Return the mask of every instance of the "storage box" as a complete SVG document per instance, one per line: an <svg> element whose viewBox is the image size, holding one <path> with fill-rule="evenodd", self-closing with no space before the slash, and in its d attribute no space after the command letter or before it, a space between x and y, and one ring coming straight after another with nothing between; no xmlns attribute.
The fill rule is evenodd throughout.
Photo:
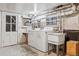
<svg viewBox="0 0 79 59"><path fill-rule="evenodd" d="M67 52L67 55L75 56L79 55L79 41L71 41L71 40L67 42L67 50L66 48Z"/></svg>

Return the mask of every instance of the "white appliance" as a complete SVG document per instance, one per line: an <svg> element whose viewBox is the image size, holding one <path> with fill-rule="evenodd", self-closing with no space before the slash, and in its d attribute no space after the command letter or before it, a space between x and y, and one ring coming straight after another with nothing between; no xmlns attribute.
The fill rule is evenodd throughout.
<svg viewBox="0 0 79 59"><path fill-rule="evenodd" d="M29 30L28 37L28 45L29 45L41 51L46 52L48 51L48 45L47 32L50 32L47 30L31 30L30 32Z"/></svg>

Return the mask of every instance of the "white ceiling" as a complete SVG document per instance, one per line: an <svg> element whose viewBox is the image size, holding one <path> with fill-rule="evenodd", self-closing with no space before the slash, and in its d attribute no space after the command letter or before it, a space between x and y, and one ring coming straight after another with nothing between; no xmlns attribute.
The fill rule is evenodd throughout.
<svg viewBox="0 0 79 59"><path fill-rule="evenodd" d="M28 13L32 11L34 11L34 3L0 3L0 10L12 11L15 12ZM41 11L46 9L53 8L56 6L62 4L60 3L38 3L36 4L37 6L37 11Z"/></svg>

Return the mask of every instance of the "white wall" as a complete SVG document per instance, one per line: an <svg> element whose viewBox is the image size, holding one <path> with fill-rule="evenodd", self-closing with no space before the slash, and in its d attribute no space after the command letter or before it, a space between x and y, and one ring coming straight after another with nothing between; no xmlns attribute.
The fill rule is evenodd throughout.
<svg viewBox="0 0 79 59"><path fill-rule="evenodd" d="M2 41L1 38L1 11L0 13L0 48L1 46Z"/></svg>
<svg viewBox="0 0 79 59"><path fill-rule="evenodd" d="M21 16L23 15L18 15L18 43L22 43L22 29L21 31L22 25L22 20Z"/></svg>
<svg viewBox="0 0 79 59"><path fill-rule="evenodd" d="M63 23L63 28L67 30L79 30L79 14L72 16L63 18L64 22Z"/></svg>
<svg viewBox="0 0 79 59"><path fill-rule="evenodd" d="M33 11L33 6L34 8L33 3L0 3L0 10L5 11L18 12L24 14L26 14L30 12L31 11Z"/></svg>

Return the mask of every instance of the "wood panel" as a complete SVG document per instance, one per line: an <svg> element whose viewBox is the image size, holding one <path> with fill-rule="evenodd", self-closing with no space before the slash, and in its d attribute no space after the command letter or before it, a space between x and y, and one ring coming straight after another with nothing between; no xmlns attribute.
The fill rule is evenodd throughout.
<svg viewBox="0 0 79 59"><path fill-rule="evenodd" d="M74 55L79 55L79 41L68 41L67 44L67 55L73 55L76 56Z"/></svg>

